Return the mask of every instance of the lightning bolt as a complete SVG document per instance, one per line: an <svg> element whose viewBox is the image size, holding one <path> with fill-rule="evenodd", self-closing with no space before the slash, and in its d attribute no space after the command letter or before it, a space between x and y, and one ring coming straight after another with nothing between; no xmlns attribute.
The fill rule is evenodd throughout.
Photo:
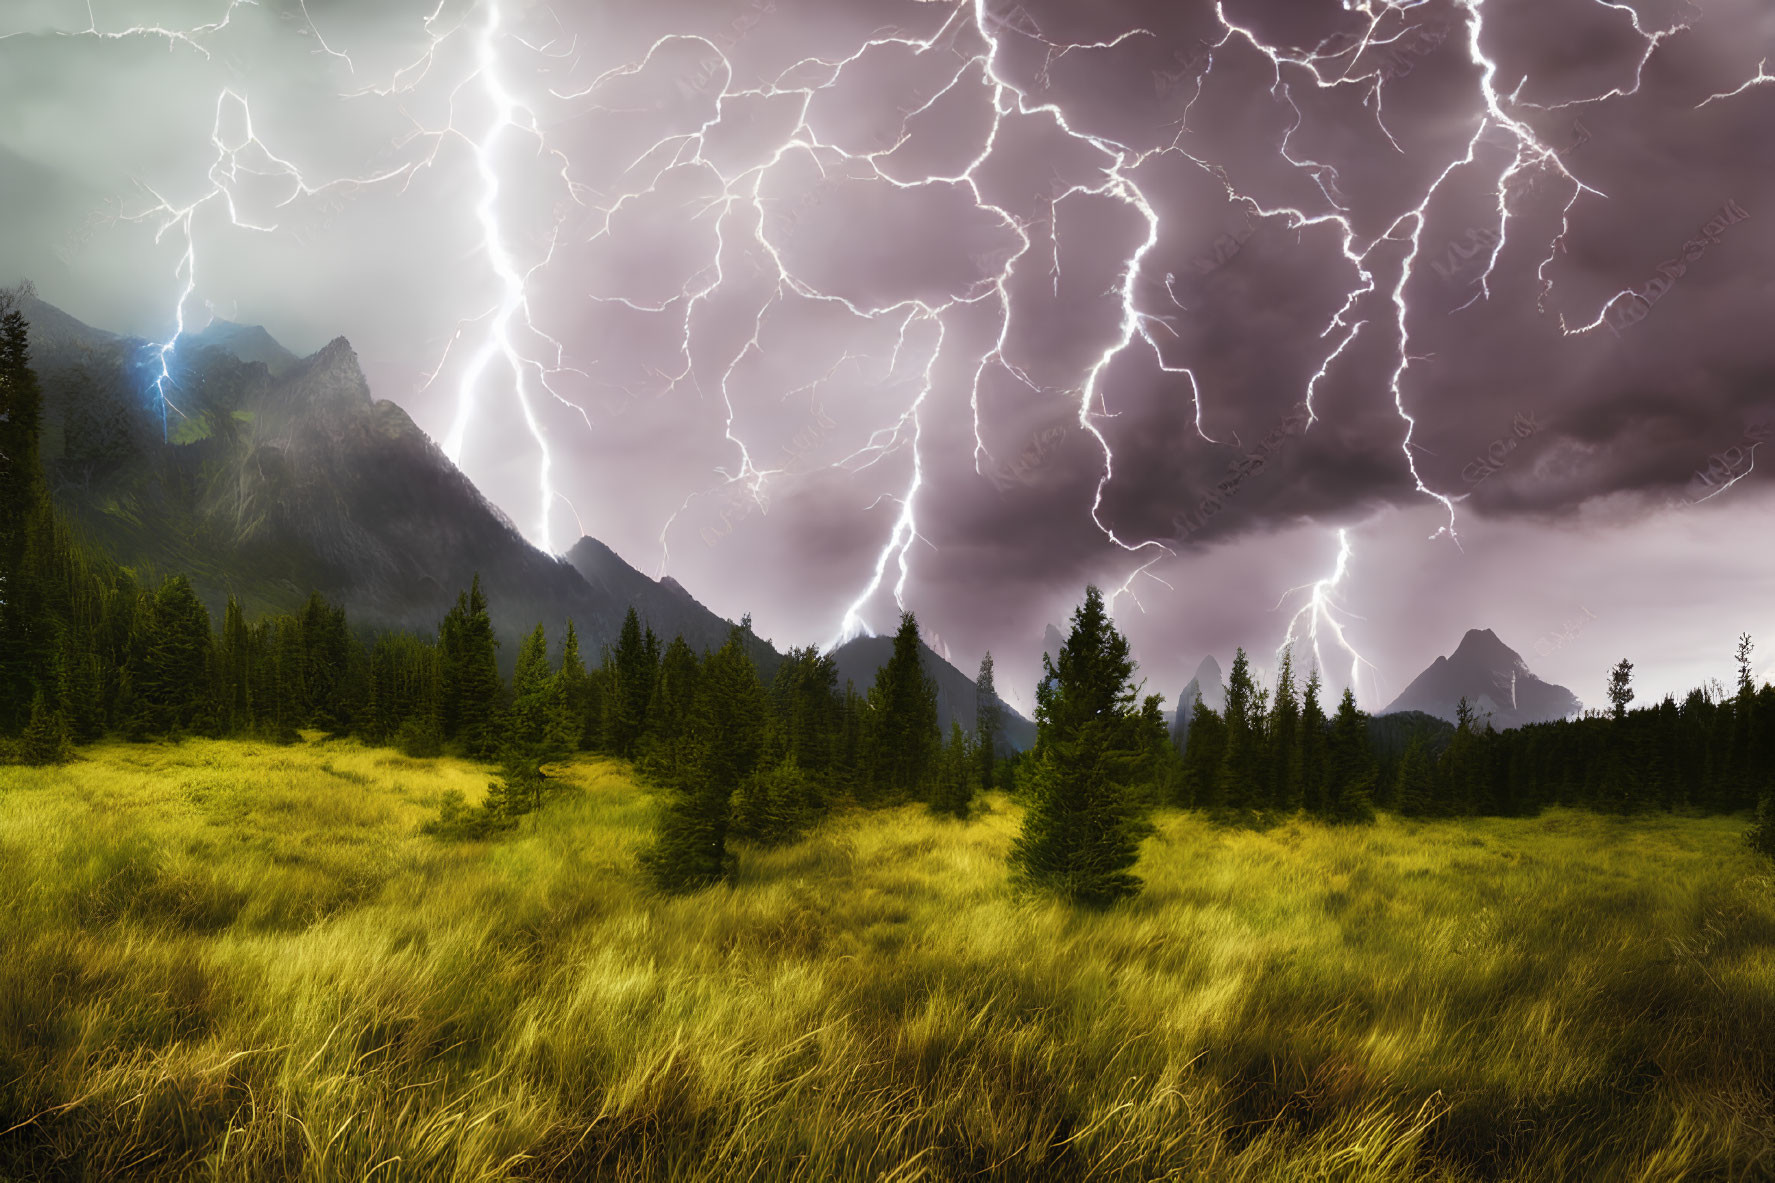
<svg viewBox="0 0 1775 1183"><path fill-rule="evenodd" d="M154 241L158 244L175 231L182 245L174 276L182 284L173 308L174 330L169 338L152 346L156 372L152 385L158 400L164 435L170 431L169 412L186 418L171 396L176 383L171 366L179 342L187 330L187 312L197 293L198 257L196 219L208 207L218 208L235 229L270 234L280 229L275 221L260 221L246 215L236 197L241 185L254 178L271 178L287 185L287 194L273 207L280 210L298 199L381 181L395 174L309 185L296 165L272 152L255 134L248 100L233 88L224 88L218 97L210 137L216 155L206 177L210 187L188 203L180 205L143 181L141 185L153 200L149 206L123 217L126 221L155 223ZM226 21L205 28L220 29Z"/></svg>
<svg viewBox="0 0 1775 1183"><path fill-rule="evenodd" d="M1279 611L1290 596L1305 591L1307 597L1289 620L1283 641L1277 648L1278 659L1290 646L1304 642L1311 649L1316 667L1322 670L1327 669L1322 644L1326 637L1350 658L1349 687L1359 692L1358 676L1364 665L1378 677L1378 669L1355 649L1345 634L1340 615L1351 615L1336 601L1336 590L1346 577L1353 555L1347 529L1340 528L1337 532L1339 548L1332 573L1312 583L1289 589L1278 601L1275 611Z"/></svg>
<svg viewBox="0 0 1775 1183"><path fill-rule="evenodd" d="M1001 375L1036 396L1061 395L1102 457L1088 504L1082 507L1127 573L1109 597L1140 604L1140 579L1171 587L1154 568L1182 552L1178 540L1124 535L1105 508L1118 473L1108 422L1118 415L1110 378L1125 357L1151 353L1151 370L1187 388L1197 438L1216 446L1214 394L1169 350L1183 306L1157 263L1175 235L1145 188L1143 167L1178 160L1210 177L1254 218L1297 233L1319 227L1335 238L1349 282L1324 326L1302 391L1310 427L1319 421L1314 399L1362 332L1387 334L1394 350L1386 390L1399 424L1400 477L1447 516L1434 535L1459 545L1455 501L1421 474L1412 393L1413 331L1424 312L1410 301L1434 201L1466 173L1492 171L1498 234L1471 302L1489 300L1515 215L1512 188L1529 173L1546 173L1567 189L1559 227L1537 269L1539 308L1553 297L1552 269L1583 198L1607 196L1577 176L1527 122L1527 113L1603 103L1638 94L1648 61L1690 22L1649 31L1626 3L1594 1L1628 21L1643 45L1630 84L1551 104L1523 101L1526 77L1506 91L1497 61L1486 53L1486 0L1345 0L1349 29L1310 48L1275 44L1213 3L1219 34L1207 46L1177 128L1144 145L1109 138L1049 91L1055 66L1073 55L1107 54L1157 37L1145 27L1080 42L1052 39L1022 7L998 12L984 0L932 4L929 35L877 30L836 56L803 58L764 78L740 70L736 46L773 8L748 9L723 34L671 31L632 59L560 88L522 86L518 70L563 66L574 75L590 50L561 40L525 41L505 0L473 0L448 19L444 0L424 19L424 49L381 85L360 85L350 54L325 40L301 0L299 15L322 52L354 78L348 98L399 106L441 85L450 111L441 126L413 117L396 166L316 186L254 136L244 87L225 88L218 99L208 191L182 205L148 189L153 204L130 217L181 243L174 336L158 348L161 414L177 413L171 360L199 291L201 213L214 208L237 228L272 234L278 222L245 215L234 199L244 177L277 177L288 191L275 210L322 192L397 183L402 195L458 145L472 163L476 251L496 292L491 304L462 316L421 388L453 384L455 404L443 450L458 461L475 429L510 406L487 406L490 387L511 400L538 456L533 540L552 550L555 486L555 460L539 410L551 400L593 427L592 415L555 385L565 375L589 376L534 315L538 279L556 269L562 244L595 245L621 236L624 218L679 180L712 185L690 220L713 226L712 250L677 292L665 297L586 287L589 303L668 319L676 353L648 364L656 394L718 398L722 446L732 453L659 527L659 574L670 566L672 532L697 500L737 491L767 512L771 483L792 476L789 466L765 464L743 421L743 372L770 351L774 320L798 308L840 315L856 327L838 363L790 393L815 393L847 362L896 403L888 417L827 468L855 476L902 461L906 473L861 509L892 508L855 594L838 613L836 639L864 632L885 600L907 607L917 548L940 534L927 524L933 413L941 403L966 401L975 474L993 464L982 389ZM865 299L836 291L791 263L790 236L823 187L843 184L962 196L1009 247L968 286L937 297ZM1296 142L1313 99L1353 87L1392 150L1406 152L1387 122L1388 54L1442 52L1443 40L1477 70L1470 135L1397 207L1357 220L1336 163ZM1015 354L1016 279L1045 260L1052 293L1060 292L1062 230L1075 201L1107 198L1131 216L1137 240L1114 265L1117 323L1080 373L1044 386ZM1223 166L1190 151L1190 119L1218 63L1249 52L1269 63L1269 98L1289 119L1273 150L1317 195L1306 205L1276 204L1234 185ZM582 114L621 110L621 88L661 70L678 51L695 50L709 63L687 91L703 108L691 126L667 129L594 187L544 130ZM885 146L860 149L829 129L819 102L861 68L897 54L934 69L937 86L904 109ZM1090 161L1023 205L989 197L982 177L1015 126L1053 131ZM979 149L959 167L906 178L895 154L948 95L978 92L991 112ZM506 208L512 147L532 144L564 195L540 251ZM1333 574L1303 588L1308 599L1290 620L1287 637L1334 645L1350 657L1352 686L1365 662L1345 637L1335 596L1352 557L1344 529ZM731 113L764 104L790 104L793 126L762 154L738 160L719 146ZM229 0L214 22L185 30L148 26L101 32L95 19L66 37L153 38L206 57L248 0ZM702 318L744 304L751 329L711 344ZM792 169L809 164L819 177L796 204L775 194ZM1755 78L1696 104L1702 108L1773 80L1762 63ZM1560 330L1574 336L1596 329L1625 291L1605 302L1591 322ZM1040 67L1018 76L1018 49L1038 48ZM1435 9L1449 17L1446 29L1417 23ZM1491 160L1483 146L1501 138L1507 160Z"/></svg>

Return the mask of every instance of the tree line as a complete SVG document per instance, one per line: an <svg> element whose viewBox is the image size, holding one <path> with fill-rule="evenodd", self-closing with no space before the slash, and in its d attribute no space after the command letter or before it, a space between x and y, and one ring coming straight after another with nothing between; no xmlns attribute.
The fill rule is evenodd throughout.
<svg viewBox="0 0 1775 1183"><path fill-rule="evenodd" d="M1756 686L1751 667L1753 642L1743 634L1736 649L1736 690L1714 683L1633 711L1632 663L1624 659L1607 674L1608 711L1498 731L1464 698L1452 727L1426 716L1370 718L1357 710L1348 690L1329 721L1321 710L1316 670L1297 694L1290 652L1284 650L1274 688L1256 686L1242 648L1229 671L1225 711L1218 714L1198 699L1194 705L1170 802L1235 817L1272 819L1298 810L1332 821L1365 821L1376 807L1415 817L1526 816L1556 804L1617 813L1682 809L1718 813L1755 812L1752 843L1775 856L1775 685Z"/></svg>
<svg viewBox="0 0 1775 1183"><path fill-rule="evenodd" d="M1402 746L1386 740L1347 690L1328 716L1317 670L1301 683L1285 650L1274 687L1259 687L1243 649L1232 662L1223 713L1194 701L1185 745L1174 743L1157 695L1140 695L1126 639L1113 627L1098 588L1088 588L1059 654L1044 655L1032 751L999 760L1001 722L991 654L981 662L974 726L939 731L936 685L920 664L917 618L903 614L888 659L866 691L839 685L834 657L813 646L790 650L767 685L748 653L749 617L714 651L697 652L680 636L666 643L630 609L616 641L588 664L571 621L553 652L541 624L520 645L511 680L502 678L488 605L477 577L428 637L396 632L360 638L341 609L314 593L301 610L252 620L231 596L219 629L183 575L144 587L133 573L84 547L50 506L37 454L41 396L28 362L27 327L16 309L0 306L0 727L22 760L46 764L99 737L246 736L291 743L303 727L395 746L417 758L451 751L500 763L502 773L480 805L447 800L435 830L480 835L508 826L543 800L549 764L585 750L628 760L666 793L657 836L643 863L662 889L692 889L722 880L732 869L731 837L769 845L799 836L840 800L873 807L914 802L964 818L980 791L1001 787L1025 803L1024 825L1011 854L1017 877L1081 903L1106 904L1139 889L1132 871L1152 807L1198 808L1230 822L1261 823L1298 813L1346 824L1371 820L1377 807L1417 816L1529 813L1553 803L1609 809L1762 809L1752 839L1774 854L1775 686L1753 687L1748 636L1740 645L1737 695L1702 690L1633 712L1630 664L1611 673L1612 714L1496 732L1463 702L1453 731L1416 728Z"/></svg>

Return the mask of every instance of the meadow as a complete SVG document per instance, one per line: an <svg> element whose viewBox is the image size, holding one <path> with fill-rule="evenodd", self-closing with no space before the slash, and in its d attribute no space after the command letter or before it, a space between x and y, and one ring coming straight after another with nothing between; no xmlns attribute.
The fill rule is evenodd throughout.
<svg viewBox="0 0 1775 1183"><path fill-rule="evenodd" d="M1531 818L1223 829L1189 812L1160 811L1137 868L1145 891L1103 913L1076 910L1012 890L1004 864L1021 810L999 795L962 823L912 808L839 813L803 842L771 851L741 848L735 883L678 899L650 894L635 866L657 806L623 764L587 758L566 768L546 807L490 842L445 841L420 831L452 788L478 800L489 769L311 738L292 748L228 741L96 746L64 768L0 768L0 1179L134 1179L1135 1180L1746 1180L1775 1178L1775 869L1743 846L1744 818L1547 813Z"/></svg>

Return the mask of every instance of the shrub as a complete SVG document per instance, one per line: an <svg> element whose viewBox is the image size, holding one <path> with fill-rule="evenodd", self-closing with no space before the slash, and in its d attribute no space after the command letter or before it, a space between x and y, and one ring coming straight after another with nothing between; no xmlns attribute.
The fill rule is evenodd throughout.
<svg viewBox="0 0 1775 1183"><path fill-rule="evenodd" d="M422 719L409 717L398 729L395 739L397 748L407 757L427 759L442 756L443 743L441 734L434 719L427 717Z"/></svg>
<svg viewBox="0 0 1775 1183"><path fill-rule="evenodd" d="M444 840L473 841L486 839L502 829L509 828L516 823L495 806L490 808L488 804L473 807L467 804L465 795L459 789L448 789L442 794L439 816L422 824L421 832Z"/></svg>
<svg viewBox="0 0 1775 1183"><path fill-rule="evenodd" d="M796 840L814 824L824 804L817 787L798 765L786 759L772 768L755 770L742 783L735 795L731 828L733 835L765 846L778 845Z"/></svg>
<svg viewBox="0 0 1775 1183"><path fill-rule="evenodd" d="M1770 858L1775 860L1775 791L1764 795L1754 816L1753 825L1747 835L1747 839L1752 849Z"/></svg>

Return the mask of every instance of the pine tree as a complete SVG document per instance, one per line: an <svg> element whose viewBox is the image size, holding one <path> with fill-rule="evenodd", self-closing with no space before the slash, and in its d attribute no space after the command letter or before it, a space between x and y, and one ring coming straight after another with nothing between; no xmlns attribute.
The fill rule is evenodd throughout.
<svg viewBox="0 0 1775 1183"><path fill-rule="evenodd" d="M1284 647L1279 668L1273 708L1268 719L1269 774L1268 807L1282 813L1300 808L1303 802L1299 763L1300 707L1296 699L1292 660L1292 645Z"/></svg>
<svg viewBox="0 0 1775 1183"><path fill-rule="evenodd" d="M492 754L499 744L498 720L503 683L497 667L497 642L477 573L468 592L459 594L457 604L446 616L439 629L440 683L440 721L445 738L458 741L468 755L480 757Z"/></svg>
<svg viewBox="0 0 1775 1183"><path fill-rule="evenodd" d="M1611 703L1614 719L1618 721L1624 717L1628 704L1635 698L1631 685L1633 667L1631 662L1623 658L1611 671L1607 691L1607 696Z"/></svg>
<svg viewBox="0 0 1775 1183"><path fill-rule="evenodd" d="M574 623L570 618L567 623L561 664L556 676L560 688L556 700L563 717L559 721L559 728L575 748L582 746L590 697L590 678L584 664Z"/></svg>
<svg viewBox="0 0 1775 1183"><path fill-rule="evenodd" d="M974 740L978 772L978 786L981 791L990 791L994 786L994 772L1000 736L1002 732L1002 712L996 689L994 661L991 652L987 651L982 658L976 680L976 711Z"/></svg>
<svg viewBox="0 0 1775 1183"><path fill-rule="evenodd" d="M217 645L217 676L219 696L219 710L224 730L232 735L250 730L253 705L251 691L252 657L249 641L249 632L240 603L230 593L226 603L223 629Z"/></svg>
<svg viewBox="0 0 1775 1183"><path fill-rule="evenodd" d="M756 768L742 781L734 796L731 832L733 836L767 847L780 845L797 839L812 825L823 805L815 783L794 760L784 758L773 764Z"/></svg>
<svg viewBox="0 0 1775 1183"><path fill-rule="evenodd" d="M1164 718L1162 707L1163 697L1160 693L1144 696L1138 718L1139 748L1139 779L1142 789L1140 796L1145 802L1156 805L1176 801L1181 791L1183 769L1181 755L1171 738L1171 731Z"/></svg>
<svg viewBox="0 0 1775 1183"><path fill-rule="evenodd" d="M689 737L694 719L701 670L697 656L680 634L666 647L655 683L647 714L647 731L638 745L637 761L646 772L666 783L674 783L691 757Z"/></svg>
<svg viewBox="0 0 1775 1183"><path fill-rule="evenodd" d="M971 808L978 777L978 763L960 723L956 721L951 724L950 739L943 753L936 789L930 801L931 810L960 818L966 818Z"/></svg>
<svg viewBox="0 0 1775 1183"><path fill-rule="evenodd" d="M1352 691L1346 687L1328 737L1325 816L1335 822L1365 822L1373 820L1372 798L1376 774L1367 728L1367 718L1357 709Z"/></svg>
<svg viewBox="0 0 1775 1183"><path fill-rule="evenodd" d="M1764 791L1753 819L1753 825L1745 837L1753 850L1775 860L1775 787Z"/></svg>
<svg viewBox="0 0 1775 1183"><path fill-rule="evenodd" d="M1226 739L1219 791L1222 806L1236 813L1245 813L1261 807L1265 802L1263 767L1263 709L1244 649L1238 648L1229 675L1225 713Z"/></svg>
<svg viewBox="0 0 1775 1183"><path fill-rule="evenodd" d="M866 772L870 796L877 801L895 801L928 796L942 746L938 726L936 683L922 669L918 626L913 613L903 613L889 660L879 669L869 695L866 735Z"/></svg>
<svg viewBox="0 0 1775 1183"><path fill-rule="evenodd" d="M1456 704L1457 723L1455 731L1436 768L1431 812L1440 815L1471 813L1475 808L1479 761L1476 710L1464 696Z"/></svg>
<svg viewBox="0 0 1775 1183"><path fill-rule="evenodd" d="M838 739L840 702L836 692L837 668L833 656L821 654L816 646L791 649L779 666L773 682L772 695L780 729L779 740L787 758L804 771L824 775L832 768Z"/></svg>
<svg viewBox="0 0 1775 1183"><path fill-rule="evenodd" d="M1405 816L1420 817L1432 813L1434 792L1432 766L1421 735L1412 735L1399 768L1393 800L1397 811Z"/></svg>
<svg viewBox="0 0 1775 1183"><path fill-rule="evenodd" d="M1182 777L1179 788L1178 803L1206 810L1216 810L1224 804L1221 788L1221 771L1225 760L1226 730L1224 720L1198 696L1194 702L1183 757Z"/></svg>
<svg viewBox="0 0 1775 1183"><path fill-rule="evenodd" d="M1296 765L1301 794L1301 804L1308 812L1317 814L1324 811L1324 792L1325 758L1328 724L1320 699L1323 684L1316 666L1310 674L1304 690L1299 726Z"/></svg>
<svg viewBox="0 0 1775 1183"><path fill-rule="evenodd" d="M862 795L865 791L865 756L866 748L865 731L868 708L866 698L858 693L853 682L848 680L839 699L838 729L834 758L834 784L854 795Z"/></svg>
<svg viewBox="0 0 1775 1183"><path fill-rule="evenodd" d="M343 609L328 604L318 592L312 592L301 613L302 677L306 698L303 721L331 732L348 730L352 720L346 693L349 676L351 641Z"/></svg>
<svg viewBox="0 0 1775 1183"><path fill-rule="evenodd" d="M722 647L703 662L689 735L693 755L660 818L655 842L641 860L656 886L667 891L693 890L721 881L732 872L726 843L735 791L756 768L769 704L744 642L743 629L735 627Z"/></svg>
<svg viewBox="0 0 1775 1183"><path fill-rule="evenodd" d="M1073 617L1071 632L1057 660L1044 654L1044 679L1038 693L1038 746L1025 788L1028 806L1010 857L1018 879L1080 905L1103 906L1139 891L1140 880L1130 872L1138 857L1139 833L1122 779L1138 758L1138 729L1128 643L1109 620L1100 590L1092 585Z"/></svg>
<svg viewBox="0 0 1775 1183"><path fill-rule="evenodd" d="M538 749L548 744L556 724L556 705L554 699L558 688L549 665L544 626L539 622L520 647L516 659L512 685L513 701L507 737L509 742L526 749Z"/></svg>
<svg viewBox="0 0 1775 1183"><path fill-rule="evenodd" d="M623 758L633 759L644 733L648 706L651 699L656 672L656 662L648 649L658 647L652 640L651 628L644 632L637 612L631 606L626 614L611 664L610 694L606 699L606 742L613 753Z"/></svg>
<svg viewBox="0 0 1775 1183"><path fill-rule="evenodd" d="M43 766L64 763L71 759L72 754L65 717L61 713L50 708L43 693L40 689L33 698L29 718L20 747L20 757L26 765Z"/></svg>
<svg viewBox="0 0 1775 1183"><path fill-rule="evenodd" d="M0 733L14 733L25 723L36 693L43 688L44 661L50 647L52 624L43 601L43 587L30 550L50 517L40 462L41 394L35 374L29 365L28 328L12 291L0 291Z"/></svg>
<svg viewBox="0 0 1775 1183"><path fill-rule="evenodd" d="M440 624L438 642L438 722L444 738L458 742L470 756L490 756L499 744L498 721L503 684L497 667L497 642L488 611L488 605L476 573L469 591L459 594L457 602Z"/></svg>
<svg viewBox="0 0 1775 1183"><path fill-rule="evenodd" d="M183 575L168 577L154 597L141 664L134 677L139 729L143 734L170 735L192 731L206 702L211 642L209 615Z"/></svg>

